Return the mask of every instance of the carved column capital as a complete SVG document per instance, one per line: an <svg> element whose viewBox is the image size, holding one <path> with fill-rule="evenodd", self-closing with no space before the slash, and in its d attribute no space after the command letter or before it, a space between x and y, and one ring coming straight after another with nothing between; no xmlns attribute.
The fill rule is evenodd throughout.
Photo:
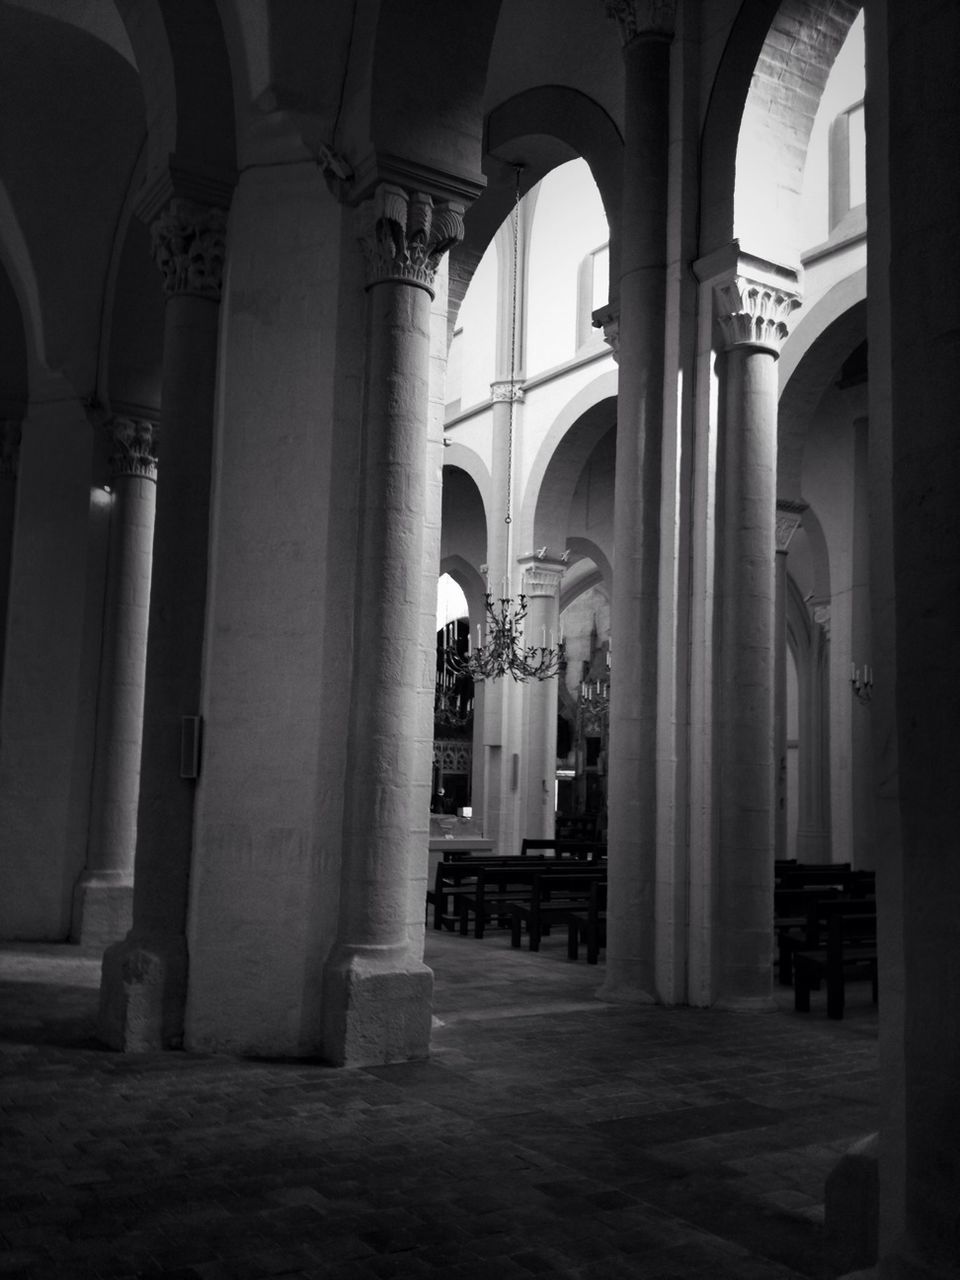
<svg viewBox="0 0 960 1280"><path fill-rule="evenodd" d="M814 622L821 627L826 638L829 639L831 626L831 608L829 603L814 603L811 607L812 614Z"/></svg>
<svg viewBox="0 0 960 1280"><path fill-rule="evenodd" d="M463 238L463 204L439 201L424 192L414 191L383 182L371 197L360 206L360 242L367 268L367 288L382 282L404 283L425 289L433 297L436 271L444 254Z"/></svg>
<svg viewBox="0 0 960 1280"><path fill-rule="evenodd" d="M198 204L178 198L171 201L151 225L152 252L162 277L165 295L190 294L219 301L222 287L227 218L224 209Z"/></svg>
<svg viewBox="0 0 960 1280"><path fill-rule="evenodd" d="M625 45L638 36L668 38L673 37L675 26L676 0L604 0L607 17L617 20Z"/></svg>
<svg viewBox="0 0 960 1280"><path fill-rule="evenodd" d="M110 466L113 477L134 476L157 481L157 448L158 426L150 420L113 415L105 424L111 445Z"/></svg>
<svg viewBox="0 0 960 1280"><path fill-rule="evenodd" d="M557 596L566 565L565 561L548 557L546 547L541 552L519 558L518 563L524 568L523 591L528 598Z"/></svg>
<svg viewBox="0 0 960 1280"><path fill-rule="evenodd" d="M777 357L789 332L788 320L793 311L801 305L799 295L778 282L767 280L762 277L737 273L732 279L717 283L714 288L715 311L725 348L749 347L770 351Z"/></svg>
<svg viewBox="0 0 960 1280"><path fill-rule="evenodd" d="M495 402L511 402L522 403L524 399L524 388L521 381L508 379L491 382L491 400Z"/></svg>
<svg viewBox="0 0 960 1280"><path fill-rule="evenodd" d="M592 313L592 326L601 329L604 340L610 348L615 362L619 364L619 313L609 306L598 309Z"/></svg>
<svg viewBox="0 0 960 1280"><path fill-rule="evenodd" d="M777 499L776 528L776 552L786 554L791 540L802 520L803 512L807 509L808 503L787 499Z"/></svg>
<svg viewBox="0 0 960 1280"><path fill-rule="evenodd" d="M22 425L20 419L0 419L0 480L7 479L15 479L17 472L20 442L22 435Z"/></svg>

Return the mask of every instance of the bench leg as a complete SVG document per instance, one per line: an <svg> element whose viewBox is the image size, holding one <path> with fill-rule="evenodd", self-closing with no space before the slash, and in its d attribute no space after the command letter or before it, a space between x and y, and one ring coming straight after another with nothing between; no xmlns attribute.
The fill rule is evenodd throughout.
<svg viewBox="0 0 960 1280"><path fill-rule="evenodd" d="M795 1011L804 1012L810 1012L810 985L805 974L798 967L794 966Z"/></svg>
<svg viewBox="0 0 960 1280"><path fill-rule="evenodd" d="M513 912L511 922L511 946L514 948L520 948L521 944L522 930L522 919L519 912Z"/></svg>
<svg viewBox="0 0 960 1280"><path fill-rule="evenodd" d="M827 983L827 1007L828 1017L839 1020L843 1018L845 998L845 990L843 973L838 974L828 974Z"/></svg>
<svg viewBox="0 0 960 1280"><path fill-rule="evenodd" d="M569 960L577 961L579 950L579 938L580 928L578 922L572 921L568 925L568 932L567 955Z"/></svg>

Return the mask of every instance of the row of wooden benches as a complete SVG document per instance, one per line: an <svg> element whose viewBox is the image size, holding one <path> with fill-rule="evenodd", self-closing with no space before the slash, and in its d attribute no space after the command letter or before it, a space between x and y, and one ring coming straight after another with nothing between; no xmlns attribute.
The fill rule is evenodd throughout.
<svg viewBox="0 0 960 1280"><path fill-rule="evenodd" d="M876 891L874 871L854 871L849 864L808 864L778 864L775 877L774 908L778 982L793 986L795 1010L809 1012L811 991L825 986L828 1017L842 1019L846 1001L846 983L858 979L870 980L874 1004L878 998Z"/></svg>
<svg viewBox="0 0 960 1280"><path fill-rule="evenodd" d="M520 947L525 928L530 950L539 951L541 937L557 924L567 927L569 957L576 960L581 942L586 945L587 961L596 964L600 948L605 945L606 891L606 866L603 857L580 857L568 852L558 857L528 849L520 857L458 858L437 865L433 889L427 892L428 907L432 907L434 928L458 929L461 934L482 938L486 927L493 921L510 926L512 945Z"/></svg>
<svg viewBox="0 0 960 1280"><path fill-rule="evenodd" d="M558 849L553 841L525 841L520 855L513 858L457 855L437 865L434 885L427 895L435 929L456 929L481 939L492 920L511 929L512 946L520 947L525 928L530 950L539 951L541 937L555 925L567 928L569 958L577 959L580 945L585 943L588 962L595 963L606 940L606 867L603 849L593 844ZM873 999L877 1000L876 918L874 873L853 871L848 864L777 867L775 898L775 928L779 982L794 986L796 1010L810 1011L810 992L826 984L828 1016L842 1018L847 980L866 977L872 981Z"/></svg>

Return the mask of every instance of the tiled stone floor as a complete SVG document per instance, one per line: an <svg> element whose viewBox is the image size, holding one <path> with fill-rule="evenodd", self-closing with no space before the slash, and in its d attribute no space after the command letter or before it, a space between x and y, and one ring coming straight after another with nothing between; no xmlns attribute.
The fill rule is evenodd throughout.
<svg viewBox="0 0 960 1280"><path fill-rule="evenodd" d="M129 1057L101 1050L94 1041L99 960L74 948L6 943L0 953L0 1277L301 1277L522 1278L768 1280L823 1276L822 1205L825 1175L847 1145L876 1127L876 1016L866 988L855 988L845 1021L829 1022L823 1012L756 1015L607 1005L595 997L603 969L565 961L560 940L551 939L540 955L512 952L502 935L481 942L428 932L427 958L436 971L434 1046L430 1061L366 1070L177 1053Z"/></svg>

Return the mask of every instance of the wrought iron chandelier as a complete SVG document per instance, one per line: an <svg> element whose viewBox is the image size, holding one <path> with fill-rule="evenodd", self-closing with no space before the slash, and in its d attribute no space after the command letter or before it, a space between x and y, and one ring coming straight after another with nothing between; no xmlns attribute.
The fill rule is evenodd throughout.
<svg viewBox="0 0 960 1280"><path fill-rule="evenodd" d="M515 601L509 594L510 537L505 538L507 575L504 579L505 593L498 601L488 592L485 597L486 627L486 643L481 645L478 626L478 646L465 655L448 650L446 660L453 672L470 676L474 681L501 678L508 675L515 681L544 680L557 676L565 667L564 648L562 638L556 648L546 646L546 635L542 646L525 645L523 624L527 614L526 596L521 593ZM512 273L510 363L510 391L508 401L506 512L504 521L508 531L511 521L512 473L517 351L520 207L520 178L524 165L516 163L515 168L515 187L512 220Z"/></svg>
<svg viewBox="0 0 960 1280"><path fill-rule="evenodd" d="M556 676L564 665L564 649L562 641L554 648L524 644L523 624L527 611L526 597L522 593L515 602L510 598L501 598L498 602L488 593L485 598L487 621L487 643L472 650L465 655L448 655L448 663L454 671L469 676L475 681L509 676L516 681L543 680Z"/></svg>

